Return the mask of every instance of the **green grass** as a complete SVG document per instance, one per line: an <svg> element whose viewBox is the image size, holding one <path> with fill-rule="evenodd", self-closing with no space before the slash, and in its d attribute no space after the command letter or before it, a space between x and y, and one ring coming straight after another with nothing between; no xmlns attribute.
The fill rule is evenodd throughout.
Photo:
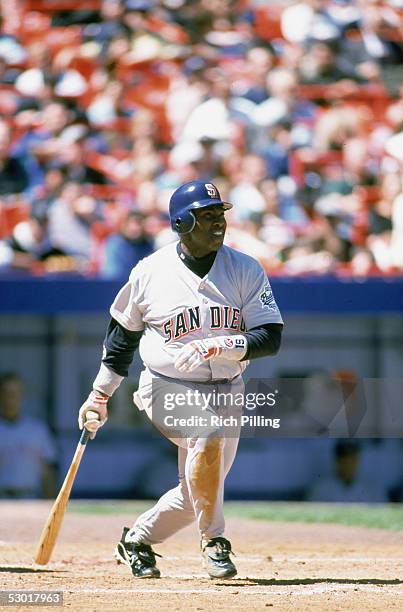
<svg viewBox="0 0 403 612"><path fill-rule="evenodd" d="M250 502L238 504L227 504L226 509L226 516L269 521L316 523L333 523L351 526L357 526L395 530L403 530L403 505L389 505L379 504L375 505L357 504L329 504L307 503L265 503Z"/></svg>
<svg viewBox="0 0 403 612"><path fill-rule="evenodd" d="M403 530L403 504L389 505L378 504L374 505L354 504L331 504L264 502L229 502L224 505L226 517L268 521L294 522L307 523L330 523L393 530ZM153 502L141 501L71 501L69 511L73 513L118 514L127 514L136 515L150 508Z"/></svg>

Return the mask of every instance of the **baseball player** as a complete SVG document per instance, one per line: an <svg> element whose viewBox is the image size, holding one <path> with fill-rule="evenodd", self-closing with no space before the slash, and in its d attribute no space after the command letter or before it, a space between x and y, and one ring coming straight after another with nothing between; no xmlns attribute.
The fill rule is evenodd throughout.
<svg viewBox="0 0 403 612"><path fill-rule="evenodd" d="M179 234L179 241L164 247L139 262L133 269L127 282L119 292L110 309L111 318L104 342L103 358L91 392L79 412L79 425L90 430L92 436L107 421L107 402L125 376L138 346L145 368L140 377L139 388L134 395L135 402L161 431L178 446L179 485L163 495L153 508L141 515L130 529L125 527L115 550L117 560L129 566L133 575L142 578L160 577L152 547L196 520L200 536L202 556L208 575L213 578L230 578L237 573L230 556L231 544L224 536L223 498L224 480L234 460L238 444L239 428L226 437L219 425L183 430L182 435L162 425L159 412L154 404L156 387L166 394L177 389L178 383L190 393L209 398L243 393L242 374L250 359L276 354L280 346L283 322L264 270L255 260L223 244L226 229L225 212L233 206L223 201L215 185L197 180L182 185L172 195L169 207L172 228ZM210 401L204 414L223 415L228 407ZM87 421L86 414L90 410L99 413L99 421Z"/></svg>

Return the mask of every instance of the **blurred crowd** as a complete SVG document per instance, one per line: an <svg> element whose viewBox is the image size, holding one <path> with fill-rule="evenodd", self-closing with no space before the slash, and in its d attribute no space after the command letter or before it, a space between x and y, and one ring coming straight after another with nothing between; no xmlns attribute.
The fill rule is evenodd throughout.
<svg viewBox="0 0 403 612"><path fill-rule="evenodd" d="M332 274L360 276L403 273L403 0L193 0L0 0L0 273L75 273L116 278L125 277L138 260L177 237L170 230L167 210L170 193L185 181L201 178L214 182L234 207L228 215L227 243L257 258L272 275Z"/></svg>

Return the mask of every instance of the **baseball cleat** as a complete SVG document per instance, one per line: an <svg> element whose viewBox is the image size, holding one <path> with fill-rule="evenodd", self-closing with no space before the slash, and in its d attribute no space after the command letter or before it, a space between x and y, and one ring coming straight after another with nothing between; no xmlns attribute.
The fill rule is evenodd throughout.
<svg viewBox="0 0 403 612"><path fill-rule="evenodd" d="M139 578L160 578L160 572L156 565L156 556L162 557L154 552L149 544L137 543L125 542L125 537L130 528L125 527L123 530L122 536L115 549L114 556L118 563L122 563L130 567L133 575Z"/></svg>
<svg viewBox="0 0 403 612"><path fill-rule="evenodd" d="M202 549L202 554L205 567L208 573L211 578L220 578L222 579L231 578L237 574L237 571L229 556L232 552L231 547L231 543L223 537L216 537L209 540Z"/></svg>

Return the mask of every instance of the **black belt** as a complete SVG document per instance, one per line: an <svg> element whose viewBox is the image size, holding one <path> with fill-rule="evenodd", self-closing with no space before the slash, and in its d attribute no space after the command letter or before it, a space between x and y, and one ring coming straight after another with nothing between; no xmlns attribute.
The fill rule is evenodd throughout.
<svg viewBox="0 0 403 612"><path fill-rule="evenodd" d="M188 382L200 384L207 384L211 385L218 384L229 384L238 377L235 377L231 379L230 378L222 379L216 379L207 381L195 380L188 380L186 379L181 382Z"/></svg>

